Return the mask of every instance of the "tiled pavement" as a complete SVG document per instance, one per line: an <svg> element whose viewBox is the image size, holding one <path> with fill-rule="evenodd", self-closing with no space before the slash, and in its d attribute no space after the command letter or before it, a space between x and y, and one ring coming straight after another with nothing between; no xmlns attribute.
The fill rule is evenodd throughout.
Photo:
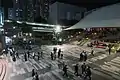
<svg viewBox="0 0 120 80"><path fill-rule="evenodd" d="M29 59L26 63L24 60L23 56L19 57L22 59L20 59L15 62L11 62L10 61L9 66L11 66L11 71L10 80L32 80L31 73L31 71L34 67L39 74L39 76L40 80L81 80L81 79L72 75L73 71L73 66L75 63L79 63L80 67L83 62L79 62L79 54L82 50L81 51L80 47L75 47L71 49L71 46L66 46L63 48L67 48L63 50L64 58L64 59L59 61L66 61L69 67L69 75L71 75L70 78L63 77L62 75L62 71L59 69L58 68L58 64L57 60L55 61L51 61L50 58L50 51L52 51L52 46L46 47L48 46L44 46L43 45L42 50L44 50L44 59L39 60L39 61L31 59ZM92 80L120 80L120 56L118 52L118 54L114 54L114 53L110 55L106 54L105 50L100 52L96 52L95 55L96 56L93 56L88 53L88 61L87 59L86 64L90 65L92 69ZM52 66L52 68L50 68L50 63Z"/></svg>

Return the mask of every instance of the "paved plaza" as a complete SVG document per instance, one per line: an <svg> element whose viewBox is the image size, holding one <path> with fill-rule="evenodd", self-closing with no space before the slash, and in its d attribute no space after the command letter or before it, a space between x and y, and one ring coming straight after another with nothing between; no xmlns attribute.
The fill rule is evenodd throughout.
<svg viewBox="0 0 120 80"><path fill-rule="evenodd" d="M88 60L85 63L91 67L92 73L92 80L120 80L120 53L111 53L111 55L109 55L107 51L104 49L95 49L95 52L93 57L90 53L91 50L92 49L85 46L81 46L71 45L63 44L65 45L60 45L56 47L59 48L61 48L63 52L64 56L64 58L62 59L51 60L50 56L50 52L54 49L52 48L57 46L50 45L49 46L47 45L42 46L41 49L37 46L33 48L34 53L35 52L42 51L44 52L43 58L40 58L40 60L37 60L37 56L35 59L29 58L28 61L26 61L24 60L24 56L21 54L26 51L25 50L19 49L18 52L21 53L20 56L20 58L15 61L17 62L13 62L11 57L7 57L9 69L9 79L7 80L33 80L32 76L31 78L32 73L32 69L34 69L38 72L40 80L84 80L80 77L74 76L74 68L73 66L77 63L78 63L80 67L78 68L81 68L81 65L85 62L81 62L79 61L79 57L80 53L84 50L87 51L88 56ZM61 76L63 75L62 69L58 67L58 64L60 64L64 61L68 66L68 73L69 77L65 77ZM79 69L79 74L81 74L81 69Z"/></svg>

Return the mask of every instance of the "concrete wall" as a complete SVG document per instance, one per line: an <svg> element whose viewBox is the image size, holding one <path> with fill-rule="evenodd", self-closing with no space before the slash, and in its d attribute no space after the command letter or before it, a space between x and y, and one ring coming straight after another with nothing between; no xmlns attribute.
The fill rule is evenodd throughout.
<svg viewBox="0 0 120 80"><path fill-rule="evenodd" d="M50 7L49 12L49 20L48 18L49 22L50 22L54 24L59 20L61 19L74 20L72 19L79 20L81 19L81 13L86 11L86 9L84 8L82 8L68 4L60 3L61 2L57 2L53 3L52 5L50 5L49 9Z"/></svg>

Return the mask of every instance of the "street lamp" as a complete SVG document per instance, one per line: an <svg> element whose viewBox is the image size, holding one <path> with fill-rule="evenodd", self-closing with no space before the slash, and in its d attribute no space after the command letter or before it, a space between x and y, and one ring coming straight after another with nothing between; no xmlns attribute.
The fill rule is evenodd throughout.
<svg viewBox="0 0 120 80"><path fill-rule="evenodd" d="M14 30L16 27L13 27Z"/></svg>
<svg viewBox="0 0 120 80"><path fill-rule="evenodd" d="M26 41L26 38L24 38L23 41Z"/></svg>
<svg viewBox="0 0 120 80"><path fill-rule="evenodd" d="M28 36L28 33L26 33L26 36Z"/></svg>
<svg viewBox="0 0 120 80"><path fill-rule="evenodd" d="M32 33L29 33L30 38L32 35Z"/></svg>
<svg viewBox="0 0 120 80"><path fill-rule="evenodd" d="M62 27L59 25L57 25L55 29L55 33L58 33L62 31Z"/></svg>
<svg viewBox="0 0 120 80"><path fill-rule="evenodd" d="M62 40L60 37L59 41L61 42Z"/></svg>
<svg viewBox="0 0 120 80"><path fill-rule="evenodd" d="M16 38L18 36L14 35L13 34L13 38Z"/></svg>

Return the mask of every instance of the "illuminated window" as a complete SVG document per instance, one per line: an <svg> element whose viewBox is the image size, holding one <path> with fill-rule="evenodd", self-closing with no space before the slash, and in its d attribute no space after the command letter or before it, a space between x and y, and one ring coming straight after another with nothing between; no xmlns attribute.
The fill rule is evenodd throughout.
<svg viewBox="0 0 120 80"><path fill-rule="evenodd" d="M16 16L18 16L18 13L16 13Z"/></svg>

